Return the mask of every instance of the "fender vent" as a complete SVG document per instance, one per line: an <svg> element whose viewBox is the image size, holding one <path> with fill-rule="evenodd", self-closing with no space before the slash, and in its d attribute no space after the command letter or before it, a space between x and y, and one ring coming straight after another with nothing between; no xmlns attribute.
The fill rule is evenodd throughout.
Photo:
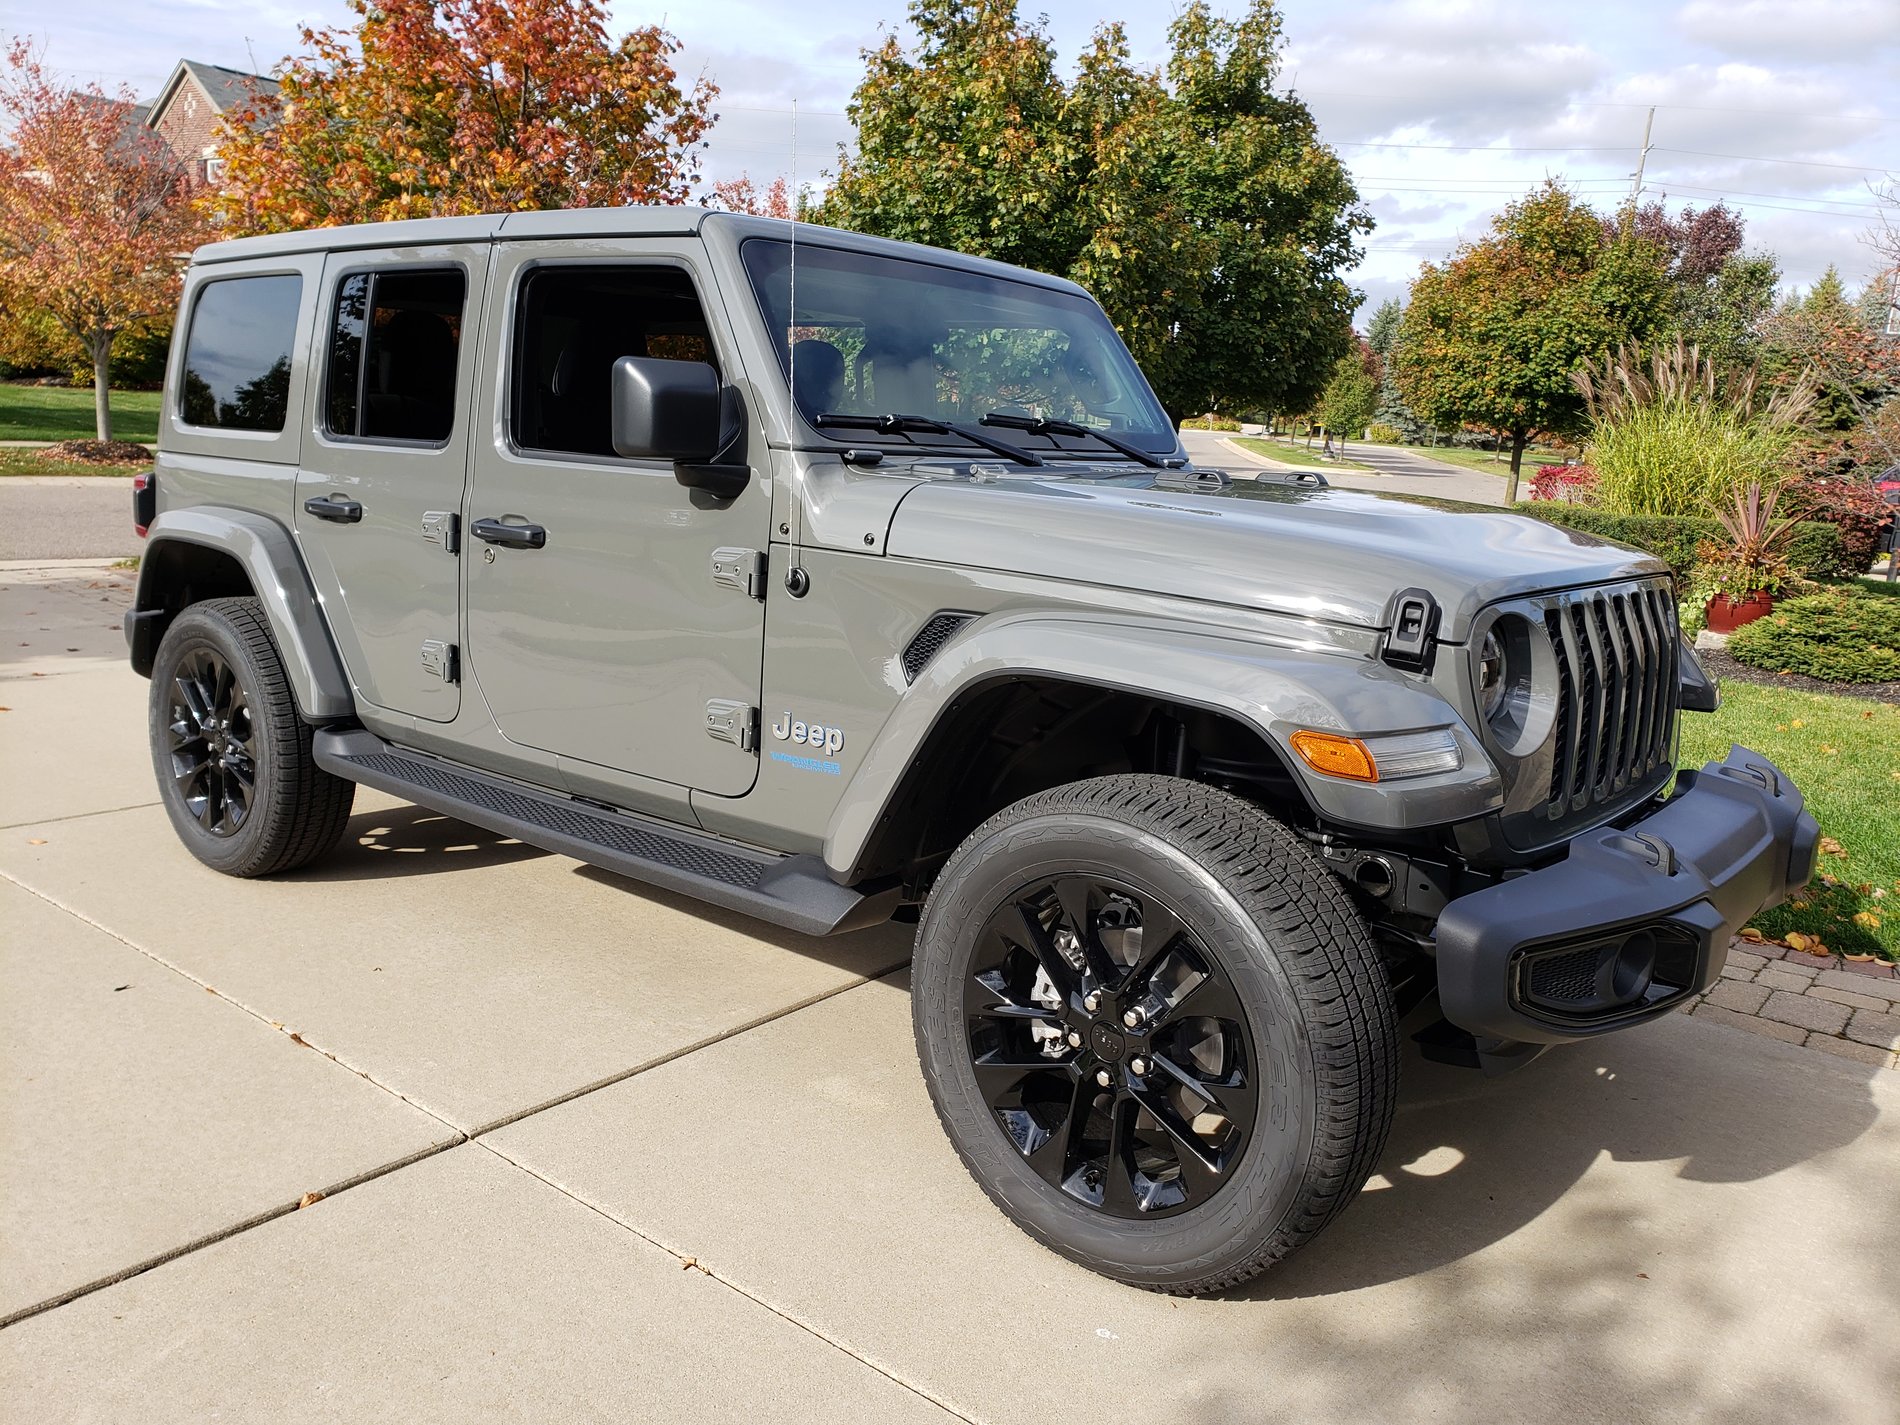
<svg viewBox="0 0 1900 1425"><path fill-rule="evenodd" d="M902 653L901 659L907 683L913 683L924 669L963 626L978 616L971 613L941 612L932 616L918 632Z"/></svg>

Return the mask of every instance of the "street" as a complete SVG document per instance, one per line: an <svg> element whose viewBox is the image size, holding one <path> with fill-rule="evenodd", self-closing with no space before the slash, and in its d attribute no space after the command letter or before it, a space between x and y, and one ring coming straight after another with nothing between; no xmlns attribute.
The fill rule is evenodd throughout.
<svg viewBox="0 0 1900 1425"><path fill-rule="evenodd" d="M0 561L81 558L121 558L138 554L142 543L132 530L130 476L0 476Z"/></svg>
<svg viewBox="0 0 1900 1425"><path fill-rule="evenodd" d="M1900 1305L1891 1168L1900 1158L1900 1075L1688 1017L1559 1051L1502 1080L1426 1063L1407 1041L1401 1106L1379 1173L1338 1223L1298 1257L1230 1297L1185 1302L1119 1287L1052 1256L1011 1227L972 1184L933 1119L910 1044L904 925L813 941L676 898L364 792L342 851L309 872L249 883L218 877L185 854L156 802L145 736L145 684L127 670L118 624L131 584L102 565L0 572L7 649L0 675L0 1103L0 1415L21 1420L360 1418L1098 1421L1105 1410L1159 1420L1523 1419L1561 1409L1575 1420L1888 1421L1900 1385L1890 1332Z"/></svg>

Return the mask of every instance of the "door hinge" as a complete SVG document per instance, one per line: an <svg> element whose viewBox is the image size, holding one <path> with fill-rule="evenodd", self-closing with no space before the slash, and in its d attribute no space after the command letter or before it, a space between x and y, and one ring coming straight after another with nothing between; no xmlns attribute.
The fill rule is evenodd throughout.
<svg viewBox="0 0 1900 1425"><path fill-rule="evenodd" d="M445 683L455 683L459 681L459 661L457 645L440 640L425 640L421 646L420 658L424 671L438 678Z"/></svg>
<svg viewBox="0 0 1900 1425"><path fill-rule="evenodd" d="M711 557L711 573L714 584L744 592L748 597L759 599L764 598L767 560L765 551L749 548L723 547L713 550Z"/></svg>
<svg viewBox="0 0 1900 1425"><path fill-rule="evenodd" d="M714 739L732 744L747 752L757 747L759 712L757 707L736 700L714 699L706 703L705 726L707 734Z"/></svg>
<svg viewBox="0 0 1900 1425"><path fill-rule="evenodd" d="M421 533L425 541L440 544L448 554L459 553L459 518L456 513L444 511L425 511L421 517Z"/></svg>

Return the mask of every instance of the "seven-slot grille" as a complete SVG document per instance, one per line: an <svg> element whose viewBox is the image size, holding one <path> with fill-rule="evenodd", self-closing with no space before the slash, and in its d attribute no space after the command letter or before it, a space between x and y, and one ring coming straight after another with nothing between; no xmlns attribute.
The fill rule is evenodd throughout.
<svg viewBox="0 0 1900 1425"><path fill-rule="evenodd" d="M1555 654L1560 686L1553 762L1546 812L1553 820L1615 798L1650 775L1673 754L1676 709L1678 625L1671 585L1664 579L1558 595L1545 604L1545 623Z"/></svg>

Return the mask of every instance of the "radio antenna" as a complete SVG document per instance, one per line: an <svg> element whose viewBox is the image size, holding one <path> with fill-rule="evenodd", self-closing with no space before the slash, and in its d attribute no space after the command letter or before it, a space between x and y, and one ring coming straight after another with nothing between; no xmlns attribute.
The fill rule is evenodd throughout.
<svg viewBox="0 0 1900 1425"><path fill-rule="evenodd" d="M796 260L798 185L797 169L798 149L798 100L794 97L791 102L790 193L788 197L788 215L791 223L789 269L787 326L784 338L788 346L788 385L796 402L795 356L796 346L793 336L796 324Z"/></svg>

